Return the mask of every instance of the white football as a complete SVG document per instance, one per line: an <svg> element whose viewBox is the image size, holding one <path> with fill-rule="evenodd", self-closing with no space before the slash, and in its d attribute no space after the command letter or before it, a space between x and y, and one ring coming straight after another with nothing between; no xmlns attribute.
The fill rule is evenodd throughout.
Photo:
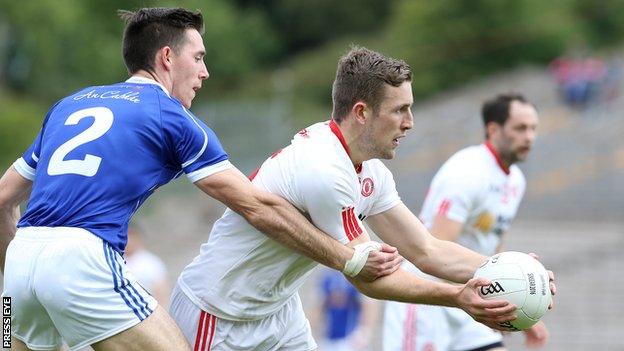
<svg viewBox="0 0 624 351"><path fill-rule="evenodd" d="M475 273L474 278L484 277L491 281L491 285L480 287L480 294L485 299L504 299L517 306L517 319L500 324L512 331L524 330L529 328L540 320L546 312L551 301L551 294L549 286L549 277L547 271L541 263L529 255L521 252L508 251L491 256Z"/></svg>

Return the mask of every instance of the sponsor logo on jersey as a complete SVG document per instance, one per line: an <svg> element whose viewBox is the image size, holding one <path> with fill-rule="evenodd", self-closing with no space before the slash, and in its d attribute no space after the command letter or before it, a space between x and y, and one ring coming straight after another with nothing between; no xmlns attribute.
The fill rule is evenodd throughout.
<svg viewBox="0 0 624 351"><path fill-rule="evenodd" d="M74 96L72 100L91 99L116 99L129 101L135 103L140 103L140 93L138 92L127 91L122 93L122 92L118 90L104 91L105 92L96 93L96 90L92 90L86 93Z"/></svg>
<svg viewBox="0 0 624 351"><path fill-rule="evenodd" d="M502 285L498 282L495 282L487 286L481 286L480 289L482 295L485 296L491 294L503 292L505 292L505 291Z"/></svg>
<svg viewBox="0 0 624 351"><path fill-rule="evenodd" d="M495 223L495 217L490 213L486 211L486 212L481 213L477 218L473 226L478 230L483 233L489 233L493 227Z"/></svg>
<svg viewBox="0 0 624 351"><path fill-rule="evenodd" d="M361 193L364 197L368 197L369 196L373 193L374 189L374 183L372 179L370 178L365 178L361 183Z"/></svg>

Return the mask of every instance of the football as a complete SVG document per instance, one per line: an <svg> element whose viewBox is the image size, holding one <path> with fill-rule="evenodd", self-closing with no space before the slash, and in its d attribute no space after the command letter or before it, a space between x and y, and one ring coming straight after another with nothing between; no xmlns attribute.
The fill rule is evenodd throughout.
<svg viewBox="0 0 624 351"><path fill-rule="evenodd" d="M530 255L519 252L509 251L493 255L475 271L474 278L484 277L491 281L490 285L480 287L479 292L484 299L504 299L517 306L517 319L501 324L511 331L518 331L527 329L539 321L546 312L551 301L551 296L548 273L542 264Z"/></svg>

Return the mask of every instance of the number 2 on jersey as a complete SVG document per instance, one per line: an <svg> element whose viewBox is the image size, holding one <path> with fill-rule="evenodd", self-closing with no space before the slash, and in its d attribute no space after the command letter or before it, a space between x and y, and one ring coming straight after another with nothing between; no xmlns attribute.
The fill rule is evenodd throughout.
<svg viewBox="0 0 624 351"><path fill-rule="evenodd" d="M75 125L82 119L86 117L94 117L94 122L91 126L81 133L72 138L57 148L51 156L47 171L49 175L76 174L91 177L97 173L101 162L101 157L88 154L81 160L63 160L69 153L78 147L102 136L111 128L114 118L111 110L104 107L95 107L77 111L71 114L65 122L65 125Z"/></svg>

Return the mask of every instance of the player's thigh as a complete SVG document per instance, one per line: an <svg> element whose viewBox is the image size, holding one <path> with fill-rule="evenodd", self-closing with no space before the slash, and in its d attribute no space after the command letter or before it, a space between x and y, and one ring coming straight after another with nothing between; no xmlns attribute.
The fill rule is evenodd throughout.
<svg viewBox="0 0 624 351"><path fill-rule="evenodd" d="M118 334L92 345L94 351L169 351L171 350L190 351L191 348L183 335L173 320L161 306L158 306L152 314L140 323Z"/></svg>

